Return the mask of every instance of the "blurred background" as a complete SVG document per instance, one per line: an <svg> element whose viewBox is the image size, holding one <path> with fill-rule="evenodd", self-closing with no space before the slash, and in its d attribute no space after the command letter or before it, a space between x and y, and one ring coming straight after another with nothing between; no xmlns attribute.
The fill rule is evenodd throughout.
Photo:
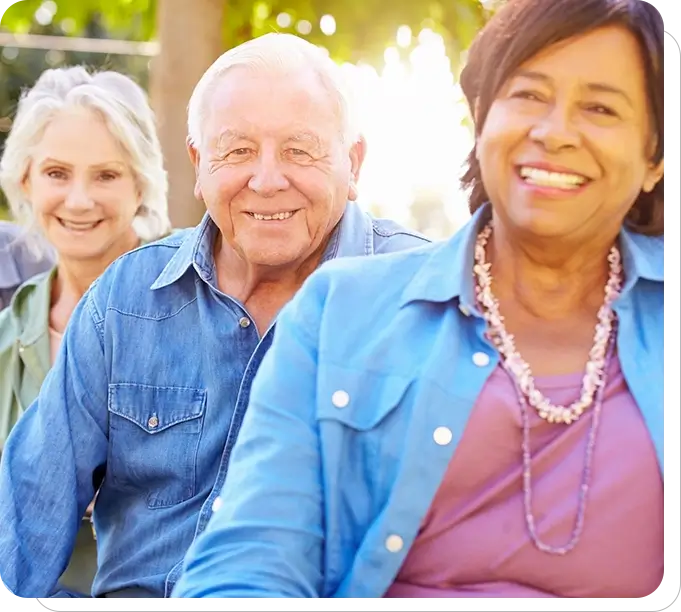
<svg viewBox="0 0 681 612"><path fill-rule="evenodd" d="M42 71L50 67L78 64L124 71L148 90L157 117L170 183L170 213L174 227L196 225L204 209L192 196L193 174L185 149L186 105L194 86L207 67L225 50L251 38L273 31L296 33L325 49L348 75L357 101L363 130L368 142L368 151L359 186L361 203L376 215L387 216L438 239L452 234L469 217L464 193L459 190L460 168L473 143L472 128L458 80L469 44L495 8L495 0L245 0L23 0L10 7L0 21L0 147L9 130L21 90L32 85ZM0 218L9 216L0 192Z"/></svg>

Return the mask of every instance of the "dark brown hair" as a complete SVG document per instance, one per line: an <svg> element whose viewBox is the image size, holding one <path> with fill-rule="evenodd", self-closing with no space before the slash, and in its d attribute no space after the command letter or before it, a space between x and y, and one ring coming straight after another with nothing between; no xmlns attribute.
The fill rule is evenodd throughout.
<svg viewBox="0 0 681 612"><path fill-rule="evenodd" d="M664 158L664 87L663 50L664 25L660 14L653 6L642 0L509 0L491 19L475 39L469 50L467 63L461 75L461 85L475 122L476 137L480 134L493 101L508 78L525 62L548 46L604 26L619 25L627 28L639 42L645 74L646 92L649 104L655 149L651 158L652 163L657 164ZM636 232L651 235L664 235L664 187L662 178L650 193L641 192L625 219L625 224ZM488 200L474 146L468 158L466 171L461 179L462 187L470 190L469 205L471 214Z"/></svg>

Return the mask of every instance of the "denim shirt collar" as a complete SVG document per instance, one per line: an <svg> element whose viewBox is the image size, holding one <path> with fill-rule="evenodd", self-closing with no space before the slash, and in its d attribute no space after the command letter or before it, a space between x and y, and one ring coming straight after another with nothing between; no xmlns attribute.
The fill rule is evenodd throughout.
<svg viewBox="0 0 681 612"><path fill-rule="evenodd" d="M461 305L474 312L479 312L476 305L473 272L475 243L478 233L491 214L490 204L486 203L475 212L465 226L450 239L436 246L418 275L406 287L402 296L402 305L415 301L446 302L458 297ZM636 233L623 226L619 236L623 266L626 280L620 296L626 296L640 279L664 283L664 236L651 237Z"/></svg>
<svg viewBox="0 0 681 612"><path fill-rule="evenodd" d="M198 226L189 232L175 254L151 286L152 290L168 286L181 278L192 266L204 282L214 283L215 273L214 269L213 246L218 229L207 212ZM374 253L373 226L371 217L363 211L357 203L349 201L340 221L331 233L330 239L322 258L322 263L338 257L369 255Z"/></svg>

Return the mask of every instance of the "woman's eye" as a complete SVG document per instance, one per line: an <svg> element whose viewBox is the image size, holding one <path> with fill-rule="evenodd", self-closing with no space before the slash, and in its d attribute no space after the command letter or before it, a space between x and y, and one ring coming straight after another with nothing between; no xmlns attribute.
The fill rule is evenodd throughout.
<svg viewBox="0 0 681 612"><path fill-rule="evenodd" d="M586 105L586 110L593 113L601 115L613 117L617 117L619 115L613 109L607 106L599 104Z"/></svg>
<svg viewBox="0 0 681 612"><path fill-rule="evenodd" d="M511 97L525 100L542 102L542 98L540 94L530 91L526 90L522 90L513 93Z"/></svg>
<svg viewBox="0 0 681 612"><path fill-rule="evenodd" d="M66 174L64 171L57 169L51 169L46 172L46 174L49 178L57 180L63 180L66 178Z"/></svg>

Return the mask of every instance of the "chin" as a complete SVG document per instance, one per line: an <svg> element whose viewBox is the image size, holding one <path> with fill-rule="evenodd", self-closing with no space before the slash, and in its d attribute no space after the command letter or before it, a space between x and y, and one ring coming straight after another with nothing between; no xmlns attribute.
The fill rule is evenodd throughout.
<svg viewBox="0 0 681 612"><path fill-rule="evenodd" d="M80 260L85 261L99 258L103 256L103 250L100 245L93 247L82 243L78 245L73 244L65 245L62 249L59 245L55 245L59 257L74 260Z"/></svg>
<svg viewBox="0 0 681 612"><path fill-rule="evenodd" d="M254 265L270 267L282 267L290 265L300 260L304 257L304 253L299 250L292 250L292 249L276 251L267 251L260 249L253 249L245 252L245 257L249 264Z"/></svg>
<svg viewBox="0 0 681 612"><path fill-rule="evenodd" d="M516 231L544 238L558 238L569 234L578 224L572 214L568 214L563 210L536 209L529 209L513 211L509 215L509 221Z"/></svg>

